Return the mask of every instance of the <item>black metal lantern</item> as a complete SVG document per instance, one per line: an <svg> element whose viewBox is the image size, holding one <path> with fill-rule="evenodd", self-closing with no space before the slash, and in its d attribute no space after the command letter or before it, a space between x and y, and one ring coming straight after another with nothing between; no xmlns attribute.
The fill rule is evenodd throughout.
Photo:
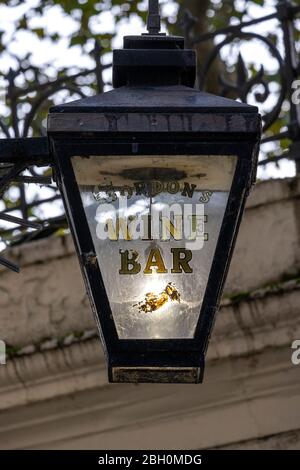
<svg viewBox="0 0 300 470"><path fill-rule="evenodd" d="M110 382L170 382L197 383L202 381L205 355L248 192L255 180L260 129L260 119L257 108L231 100L207 94L194 89L196 64L195 51L184 49L184 38L161 35L157 2L151 2L147 35L124 37L124 49L113 51L113 91L52 108L48 120L50 147L56 163L57 176L92 306L107 356Z"/></svg>

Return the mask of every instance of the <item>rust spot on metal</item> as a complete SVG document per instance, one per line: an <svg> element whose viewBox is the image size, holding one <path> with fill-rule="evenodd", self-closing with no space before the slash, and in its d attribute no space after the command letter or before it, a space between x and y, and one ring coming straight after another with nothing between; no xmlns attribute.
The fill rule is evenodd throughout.
<svg viewBox="0 0 300 470"><path fill-rule="evenodd" d="M84 253L83 256L84 264L91 265L89 266L96 267L97 263L97 257L95 253L94 252L90 252L88 253Z"/></svg>

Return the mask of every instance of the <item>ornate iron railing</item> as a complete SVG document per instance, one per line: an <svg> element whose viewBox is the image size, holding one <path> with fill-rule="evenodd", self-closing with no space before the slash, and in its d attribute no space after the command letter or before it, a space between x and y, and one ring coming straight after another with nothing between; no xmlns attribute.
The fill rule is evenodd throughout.
<svg viewBox="0 0 300 470"><path fill-rule="evenodd" d="M96 83L95 91L99 93L104 91L103 72L106 68L110 68L112 64L102 65L101 58L101 44L97 40L92 54L95 64L94 68L87 70L82 70L74 74L65 73L52 81L45 80L45 76L36 67L29 65L25 67L21 62L16 70L10 70L5 77L7 84L6 101L9 105L10 113L9 122L5 123L0 115L0 129L4 138L0 140L0 198L4 207L0 211L0 240L7 245L14 245L49 235L57 230L68 228L62 208L57 216L49 218L46 211L41 217L33 213L35 209L40 209L46 204L52 204L61 200L60 194L52 176L52 170L49 166L49 155L46 138L42 136L47 132L45 128L34 128L34 121L39 110L51 96L63 90L69 91L71 95L82 97L86 96L82 89L79 80L85 77ZM45 197L39 196L32 201L27 186L32 183L47 186L49 194ZM28 71L33 72L35 77L34 84L24 87L17 85L17 78ZM35 96L29 101L30 107L29 111L20 119L18 113L18 108L31 93ZM5 196L7 189L12 186L18 194L15 203ZM26 139L33 128L35 132L41 135L40 139ZM10 227L1 225L1 221L10 223ZM0 264L8 264L0 256ZM18 270L17 266L10 264L11 269ZM40 174L39 169L42 165L44 171ZM11 213L18 213L21 215L17 217Z"/></svg>
<svg viewBox="0 0 300 470"><path fill-rule="evenodd" d="M207 56L199 72L199 88L204 90L210 68L220 55L223 48L237 41L258 41L267 48L270 54L277 63L277 71L272 75L276 75L279 86L279 91L276 101L268 112L261 112L263 120L263 130L266 132L261 144L279 141L283 139L290 139L290 144L287 151L274 158L264 158L259 161L259 165L265 165L269 163L289 158L295 161L299 173L300 145L300 106L293 98L295 90L293 86L300 74L300 64L296 48L295 29L295 21L300 12L300 6L293 5L289 0L279 0L274 13L248 21L233 25L193 38L192 34L193 22L190 15L186 16L185 32L189 46L195 46L206 41L221 37L220 41L215 45ZM228 80L221 74L220 79L221 93L224 97L230 94L244 102L248 102L249 95L257 85L261 85L263 91L254 93L256 104L260 107L271 95L268 78L263 64L261 64L260 69L257 73L249 75L242 55L239 53L235 71L235 81ZM268 22L272 20L277 20L283 39L283 49L282 54L270 39L258 33L244 30L252 26ZM284 130L274 134L268 132L279 117L285 100L287 104L287 109L284 114L285 121Z"/></svg>
<svg viewBox="0 0 300 470"><path fill-rule="evenodd" d="M93 55L96 66L90 70L82 70L73 75L64 74L53 81L47 81L43 75L37 68L30 65L24 67L21 63L17 70L10 70L6 77L8 84L6 98L10 108L10 120L8 124L0 118L0 129L4 138L0 142L0 198L3 198L3 207L0 213L0 221L12 223L14 228L0 227L0 239L8 245L12 245L50 235L58 230L68 228L63 211L53 218L47 217L47 211L40 216L34 212L44 204L52 204L61 199L52 177L46 138L26 139L32 129L43 136L44 130L34 128L34 119L39 110L51 96L61 90L67 90L72 94L85 96L79 80L85 77L94 77L97 92L103 92L103 70L111 65L103 66L101 62L101 46L96 42ZM266 144L288 140L287 150L271 159L267 151L258 163L262 165L288 158L295 161L298 173L300 169L300 107L293 98L294 89L293 85L300 74L300 67L295 43L294 24L300 10L300 6L294 6L289 0L280 0L273 13L262 17L230 26L194 37L193 28L197 20L187 11L184 17L183 26L187 43L192 48L206 41L217 41L199 70L198 85L199 89L205 89L207 78L215 61L220 60L223 48L246 41L258 41L265 46L277 64L276 80L279 85L277 96L270 110L262 112L265 133L261 143ZM227 70L219 76L220 94L237 98L246 103L250 96L260 107L271 96L270 81L263 64L250 74L241 54L238 54L236 66L231 74ZM252 26L276 19L284 40L281 53L269 38L255 32L245 30ZM50 191L47 197L39 197L34 200L29 200L26 185L31 183L46 185ZM33 85L23 88L17 85L16 78L30 69L36 78ZM18 107L30 93L34 93L34 98L29 100L30 108L21 121L18 117ZM272 125L280 118L284 103L287 103L282 128L275 134L272 130ZM18 192L15 204L5 197L7 189L13 184ZM0 256L0 264L17 271L19 267ZM38 167L47 167L41 175ZM256 86L260 86L260 91L255 91ZM18 217L14 213L21 213Z"/></svg>

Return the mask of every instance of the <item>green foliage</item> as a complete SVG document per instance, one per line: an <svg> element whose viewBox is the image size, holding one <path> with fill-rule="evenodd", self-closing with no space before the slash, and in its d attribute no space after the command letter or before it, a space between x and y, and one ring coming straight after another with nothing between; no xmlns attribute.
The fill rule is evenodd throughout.
<svg viewBox="0 0 300 470"><path fill-rule="evenodd" d="M147 15L147 0L40 0L35 3L22 0L0 0L0 7L9 8L15 18L13 34L9 36L5 28L5 21L0 32L0 55L12 64L10 72L0 61L0 93L3 102L0 118L0 137L27 135L38 136L45 133L46 118L49 108L58 101L77 98L83 95L90 95L103 90L103 84L109 84L108 74L95 73L101 66L101 62L109 65L111 58L112 43L118 31L119 26L134 15L140 17L145 24ZM269 0L160 0L163 20L172 34L183 34L182 20L187 9L191 11L192 26L189 30L189 39L193 40L203 33L253 19L253 15L262 16L266 14L265 6L270 4ZM31 35L37 43L45 44L45 51L49 50L49 42L58 52L62 42L67 40L67 51L78 50L78 62L71 67L58 67L45 57L44 64L37 66L33 63L31 51L25 55L12 49L11 44L15 38L25 33ZM227 58L223 57L219 64L221 68L212 70L215 77L208 79L209 85L214 88L208 91L219 92L220 75L224 75L226 80L235 83L237 76L236 69L227 63ZM63 29L50 29L46 17L53 10L72 22L73 27L67 32ZM287 114L283 113L268 131L268 135L277 134L287 126ZM213 41L208 41L198 46L199 68L206 55L213 46ZM277 47L280 43L280 36L277 30L270 30L266 22L264 35ZM289 147L290 143L287 139L278 141L270 154L275 156ZM253 57L253 64L248 62L245 77L255 77L260 71ZM279 83L279 76L273 71L265 76L269 85ZM114 24L105 27L105 17L108 13L113 15ZM80 61L84 58L90 58L91 67L83 66ZM5 205L10 208L14 204L10 197L6 194ZM300 41L300 32L296 29L296 40ZM98 34L95 24L101 27L102 34ZM170 5L175 5L171 14ZM295 0L295 4L300 4L300 0ZM227 56L231 59L231 51Z"/></svg>
<svg viewBox="0 0 300 470"><path fill-rule="evenodd" d="M109 62L112 43L120 24L133 15L138 15L145 23L147 14L147 0L40 0L35 3L22 0L0 0L0 4L14 12L18 11L14 25L15 29L13 39L21 33L28 32L41 42L45 41L45 51L49 46L49 42L59 49L61 40L67 40L69 50L78 47L82 55L93 59L92 71L101 60L99 56L106 57L104 62ZM10 43L4 30L0 31L0 53L11 57L15 64L10 78L6 71L2 81L0 68L0 94L5 97L7 113L1 116L1 127L0 132L3 137L3 129L8 128L11 137L19 135L39 135L45 132L45 124L48 108L54 104L56 98L65 99L66 95L56 95L61 89L66 90L71 98L81 97L81 93L92 94L103 89L103 77L86 74L86 68L82 67L79 61L71 70L66 67L58 68L47 62L37 68L33 65L30 52L24 57L20 54L12 53ZM269 0L160 0L163 19L172 33L183 34L182 20L187 8L195 19L194 24L190 29L190 40L207 31L211 31L244 21L253 19L253 7L260 8L254 15L262 16L266 13L264 7L270 5ZM65 30L50 30L46 17L54 9L56 13L72 20L73 26L67 34ZM208 77L209 91L220 93L218 86L220 70L213 68L214 77ZM98 34L95 23L105 31L105 15L111 13L114 20L113 30ZM270 31L266 22L265 36L276 46L278 46L279 36L276 31ZM202 44L198 53L200 63L212 47L212 41ZM235 80L235 72L222 63L222 71L229 80ZM286 125L284 115L269 131L275 133ZM178 16L165 16L171 3L178 7ZM248 70L252 78L259 72L255 64L247 63ZM28 105L35 118L24 123ZM267 80L278 81L278 77L274 75ZM82 87L83 81L79 74L84 73L84 91ZM300 41L300 32L296 30L296 39ZM281 147L286 148L287 142L282 142ZM40 100L40 93L44 93L44 99ZM71 76L76 78L63 78ZM300 0L295 1L299 4Z"/></svg>
<svg viewBox="0 0 300 470"><path fill-rule="evenodd" d="M120 20L130 17L133 13L139 14L145 21L146 15L146 11L141 10L143 3L141 0L129 0L127 3L122 0L104 0L100 1L90 0L42 0L38 5L27 9L26 13L15 23L16 31L25 30L30 30L40 38L49 38L53 40L59 39L59 33L53 38L47 31L47 27L30 28L30 19L42 17L47 10L52 7L58 7L63 11L65 15L77 20L78 24L78 28L69 36L70 46L77 44L83 45L89 38L95 38L90 28L90 24L92 19L100 15L104 12L110 11L114 9L116 26ZM0 5L3 4L7 6L16 7L24 4L24 0L0 0Z"/></svg>

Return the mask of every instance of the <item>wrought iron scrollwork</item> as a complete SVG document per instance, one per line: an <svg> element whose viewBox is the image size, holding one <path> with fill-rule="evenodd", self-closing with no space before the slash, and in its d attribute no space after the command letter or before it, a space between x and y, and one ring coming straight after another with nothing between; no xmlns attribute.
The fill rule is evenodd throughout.
<svg viewBox="0 0 300 470"><path fill-rule="evenodd" d="M82 70L73 74L65 73L54 80L45 80L45 78L36 67L29 64L25 65L20 61L19 66L14 70L10 69L4 78L7 82L6 99L10 109L10 121L8 125L0 116L0 128L4 138L0 139L0 198L2 200L6 191L12 184L19 192L17 203L7 205L0 213L0 221L6 222L13 225L13 228L0 227L0 240L12 245L52 233L61 228L68 228L64 214L49 219L46 215L42 219L36 216L32 218L32 210L46 204L54 203L62 199L51 174L51 166L46 137L34 138L27 139L40 109L50 97L63 90L69 91L71 95L86 96L78 81L84 77L92 76L96 86L97 92L103 92L103 71L111 65L102 65L101 58L102 49L100 42L96 39L94 49L91 54L95 62L95 68L88 70ZM46 186L52 193L46 197L39 197L35 200L29 202L26 187L30 183ZM18 86L18 77L29 71L34 74L36 79L34 84L23 86ZM32 96L29 111L20 119L18 109L28 94ZM18 266L1 256L0 264L17 272ZM43 176L37 172L37 165L46 167L47 176ZM17 217L11 213L17 211L22 215ZM40 134L44 135L44 130L40 129Z"/></svg>
<svg viewBox="0 0 300 470"><path fill-rule="evenodd" d="M263 115L264 127L266 131L275 121L279 116L287 91L287 84L285 72L285 66L284 61L279 52L272 42L268 39L256 33L238 31L231 34L218 44L214 48L208 56L203 65L199 79L199 83L200 89L204 89L209 70L213 63L219 56L222 49L226 46L233 43L236 39L241 40L258 40L267 46L271 54L276 60L278 64L278 73L280 80L280 90L278 98L271 111ZM239 53L236 69L236 83L232 82L225 78L222 74L220 78L222 93L225 97L230 92L234 92L237 98L244 102L248 102L248 96L255 86L262 85L263 89L263 93L255 92L256 101L261 104L266 101L270 94L269 86L265 74L265 70L263 64L255 75L249 75L241 53Z"/></svg>
<svg viewBox="0 0 300 470"><path fill-rule="evenodd" d="M262 46L266 46L270 54L276 61L278 66L277 73L277 81L279 89L276 100L271 109L266 112L262 112L265 134L261 143L279 142L286 138L291 142L288 151L271 158L265 157L259 161L259 165L266 165L271 162L278 162L286 157L296 162L296 171L300 173L300 159L294 148L299 148L300 136L300 114L298 108L299 104L293 102L293 82L300 76L300 65L295 44L295 22L300 12L300 6L296 6L290 0L279 0L273 13L257 18L224 27L215 31L205 33L193 39L192 30L195 24L190 19L190 15L184 13L183 18L185 36L190 46L196 46L206 41L213 41L218 37L222 37L221 42L215 44L205 61L200 71L199 83L200 89L205 89L205 85L211 66L220 55L221 50L226 46L233 44L238 41L259 41ZM238 98L244 102L248 102L249 96L253 95L258 106L266 102L272 93L270 89L267 71L262 63L257 73L249 73L246 65L240 53L236 63L234 80L222 74L219 79L222 95ZM281 53L269 38L255 32L243 31L247 28L270 21L276 19L283 38L283 52ZM271 127L281 115L285 100L288 104L284 112L286 124L284 128L275 133L269 132ZM258 85L261 87L262 91L255 91Z"/></svg>
<svg viewBox="0 0 300 470"><path fill-rule="evenodd" d="M36 171L37 166L51 166L46 137L26 139L34 124L36 115L47 100L58 91L67 90L72 94L84 96L82 87L78 80L83 77L94 76L98 93L103 91L103 71L112 64L101 65L101 44L96 40L93 54L95 66L92 70L82 70L70 76L67 72L52 81L40 77L40 71L34 66L20 64L16 70L10 70L6 77L8 83L6 96L10 109L10 124L0 117L0 133L3 137L0 141L0 198L2 198L8 186L12 184L19 189L19 197L16 204L6 206L0 213L0 220L14 224L14 229L0 228L0 239L8 239L17 227L19 234L12 239L12 243L21 243L27 240L49 235L59 228L68 226L63 214L51 219L46 217L41 220L30 216L32 209L46 203L53 203L60 200L60 194L50 174L42 176ZM213 64L217 59L224 47L238 42L257 41L266 48L277 63L277 80L279 91L271 110L267 110L263 115L265 135L262 143L279 142L283 139L289 139L291 143L288 153L271 158L263 158L259 163L264 166L271 162L277 162L286 157L296 160L299 154L300 142L300 113L292 99L292 83L300 75L300 67L296 52L293 30L295 20L300 12L300 6L295 6L288 0L279 0L273 13L203 34L193 38L193 29L198 21L187 9L184 13L181 25L185 35L188 47L194 47L206 41L214 41L217 37L222 39L214 47L202 65L198 82L201 89L205 88L207 78ZM250 72L241 53L237 57L237 61L234 74L220 74L219 81L222 95L238 98L244 102L248 102L250 96L254 97L258 105L264 104L272 94L266 69L262 63L258 70ZM274 19L278 21L283 38L283 53L281 54L269 38L257 33L245 29ZM46 185L51 189L52 194L29 202L26 193L25 184L36 183ZM279 117L285 101L289 103L286 128L275 133L269 131ZM151 8L147 26L155 31L160 27L157 8L158 1L150 1ZM36 78L35 83L24 88L17 86L17 76L29 70ZM18 106L30 92L35 94L30 103L30 109L21 121L18 114ZM0 255L0 264L17 272L19 268L12 262ZM16 216L13 211L18 211L22 216Z"/></svg>
<svg viewBox="0 0 300 470"><path fill-rule="evenodd" d="M38 165L49 165L50 159L47 142L47 138L41 138L23 139L9 139L1 142L0 151L0 198L2 198L8 187L12 184L17 184L22 185L32 183L42 185L48 185L52 184L52 178L47 176L41 176L32 171L30 175L23 175L24 170L33 168L33 164ZM49 224L48 220L39 222L29 219L27 215L29 208L24 195L24 199L20 198L19 204L15 207L6 207L0 214L0 220L11 223L21 230L33 229L40 232L44 226ZM8 260L4 257L0 255L0 264L16 272L19 272L19 267L14 263ZM12 210L16 210L16 207L22 211L22 217L17 217L11 214ZM45 201L39 201L40 204Z"/></svg>

